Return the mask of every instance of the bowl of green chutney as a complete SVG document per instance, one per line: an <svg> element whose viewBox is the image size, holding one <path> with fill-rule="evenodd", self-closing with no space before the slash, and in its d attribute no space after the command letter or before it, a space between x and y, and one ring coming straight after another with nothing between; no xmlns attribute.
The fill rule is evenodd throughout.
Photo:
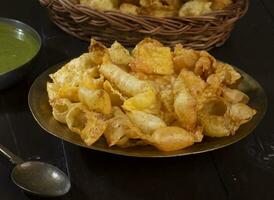
<svg viewBox="0 0 274 200"><path fill-rule="evenodd" d="M0 89L5 89L19 81L27 74L31 66L33 60L39 52L41 45L41 39L38 33L32 28L26 24L22 22L16 20L5 18L0 18Z"/></svg>

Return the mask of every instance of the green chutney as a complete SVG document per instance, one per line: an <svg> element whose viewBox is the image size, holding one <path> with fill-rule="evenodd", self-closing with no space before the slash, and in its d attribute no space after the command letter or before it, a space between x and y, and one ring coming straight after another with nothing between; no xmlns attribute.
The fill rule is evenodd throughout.
<svg viewBox="0 0 274 200"><path fill-rule="evenodd" d="M10 24L0 22L0 74L3 73L10 71L25 64L33 58L36 54L39 49L39 43L31 34L26 31L21 30Z"/></svg>

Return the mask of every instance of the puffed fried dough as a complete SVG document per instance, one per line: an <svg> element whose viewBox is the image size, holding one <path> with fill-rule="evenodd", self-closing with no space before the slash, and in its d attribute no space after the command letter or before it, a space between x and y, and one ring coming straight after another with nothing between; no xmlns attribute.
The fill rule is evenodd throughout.
<svg viewBox="0 0 274 200"><path fill-rule="evenodd" d="M52 106L52 113L54 118L58 121L62 123L66 124L66 117L69 110L72 104L68 99L60 98L61 99L57 99Z"/></svg>
<svg viewBox="0 0 274 200"><path fill-rule="evenodd" d="M78 90L77 86L74 86L64 85L60 87L59 86L58 93L58 98L66 98L73 102L78 102L79 100L78 94Z"/></svg>
<svg viewBox="0 0 274 200"><path fill-rule="evenodd" d="M180 17L189 16L198 16L206 14L211 12L212 10L211 8L212 2L211 2L207 0L192 0L183 4L180 10L179 11L179 15Z"/></svg>
<svg viewBox="0 0 274 200"><path fill-rule="evenodd" d="M179 79L180 77L183 81L186 87L187 89L188 87L189 92L194 96L200 95L205 90L206 86L207 86L205 81L201 78L200 77L195 75L194 72L183 69L182 69L179 75Z"/></svg>
<svg viewBox="0 0 274 200"><path fill-rule="evenodd" d="M91 8L99 10L114 10L118 8L118 0L80 0L80 3L83 4L89 5Z"/></svg>
<svg viewBox="0 0 274 200"><path fill-rule="evenodd" d="M215 72L217 63L216 59L211 55L208 52L204 51L200 51L199 54L199 58L195 64L194 72L197 76L198 75L204 79L205 79L209 76Z"/></svg>
<svg viewBox="0 0 274 200"><path fill-rule="evenodd" d="M103 134L106 128L107 123L103 116L98 113L90 112L83 104L79 103L74 103L70 108L66 116L66 122L70 130L76 133L78 133L85 143L89 146L96 142Z"/></svg>
<svg viewBox="0 0 274 200"><path fill-rule="evenodd" d="M94 60L96 64L97 65L98 65L102 64L103 60L103 58L105 54L108 50L107 47L100 42L97 41L93 39L91 39L89 47L89 51L91 54L92 60Z"/></svg>
<svg viewBox="0 0 274 200"><path fill-rule="evenodd" d="M249 97L245 94L239 90L235 89L227 88L229 87L224 87L222 90L222 96L227 100L232 103L242 103L247 104L249 100Z"/></svg>
<svg viewBox="0 0 274 200"><path fill-rule="evenodd" d="M154 10L160 9L165 10L174 10L179 9L182 3L181 0L140 0L140 5L144 7L144 8L148 8L153 11Z"/></svg>
<svg viewBox="0 0 274 200"><path fill-rule="evenodd" d="M87 123L83 130L81 131L80 135L82 139L86 144L86 145L90 146L100 139L100 138L103 134L105 131L107 124L103 117L97 113L92 112L88 112L86 116L87 118Z"/></svg>
<svg viewBox="0 0 274 200"><path fill-rule="evenodd" d="M169 75L174 73L171 49L168 47L163 47L161 43L158 42L151 39L148 39L143 41L136 46L132 52L134 59L130 64L131 70L139 72L137 71L143 72L147 74Z"/></svg>
<svg viewBox="0 0 274 200"><path fill-rule="evenodd" d="M87 114L87 108L81 103L75 103L71 105L68 112L66 116L66 122L68 127L72 132L80 134L82 130L83 130L86 125L87 121L86 112Z"/></svg>
<svg viewBox="0 0 274 200"><path fill-rule="evenodd" d="M224 9L233 3L233 1L231 0L211 0L212 2L212 6L210 7L214 10L222 10Z"/></svg>
<svg viewBox="0 0 274 200"><path fill-rule="evenodd" d="M192 130L196 127L197 121L197 103L196 99L192 96L190 92L186 86L183 79L179 77L178 78L175 82L173 87L174 99L174 109L179 121L181 122L181 126L186 129L188 130Z"/></svg>
<svg viewBox="0 0 274 200"><path fill-rule="evenodd" d="M183 129L178 127L173 127L169 126L171 127L165 127L157 129L149 138L148 141L157 148L162 151L174 151L182 149L190 146L194 144L194 138L190 133Z"/></svg>
<svg viewBox="0 0 274 200"><path fill-rule="evenodd" d="M121 106L127 98L122 95L118 89L114 88L112 84L107 80L106 80L103 85L104 90L109 94L111 100L111 104L114 106Z"/></svg>
<svg viewBox="0 0 274 200"><path fill-rule="evenodd" d="M80 56L80 57L73 59L56 72L54 74L50 74L50 78L54 81L53 82L61 86L62 85L75 86L79 85L80 81L81 81L86 70L91 68L96 65L95 64L93 59L92 58L91 53L85 53Z"/></svg>
<svg viewBox="0 0 274 200"><path fill-rule="evenodd" d="M139 15L141 12L141 8L133 4L127 3L122 3L119 8L119 9L122 13L135 15Z"/></svg>
<svg viewBox="0 0 274 200"><path fill-rule="evenodd" d="M92 67L94 68L87 69L84 73L82 79L79 83L80 88L81 87L85 87L92 90L97 89L102 89L104 81L104 77L101 74L100 75L97 67Z"/></svg>
<svg viewBox="0 0 274 200"><path fill-rule="evenodd" d="M181 70L181 69L185 68L190 69L190 70L194 68L195 64L199 58L199 53L192 49L189 49L183 48L182 44L176 44L174 50L173 56L174 70L179 73Z"/></svg>
<svg viewBox="0 0 274 200"><path fill-rule="evenodd" d="M146 113L141 111L134 110L132 111L127 112L127 115L132 122L145 134L151 134L156 130L162 127L166 127L166 124L161 118L151 114Z"/></svg>
<svg viewBox="0 0 274 200"><path fill-rule="evenodd" d="M80 102L87 106L91 111L94 111L107 115L111 113L111 100L108 93L104 90L102 89L92 90L84 87L80 87L78 91L78 94Z"/></svg>
<svg viewBox="0 0 274 200"><path fill-rule="evenodd" d="M141 93L152 88L152 87L148 82L144 81L138 79L132 75L124 71L117 66L111 63L105 63L107 64L102 64L99 69L99 70L104 76L107 79L111 82L114 83L117 88L124 94L129 96L133 96L139 93Z"/></svg>
<svg viewBox="0 0 274 200"><path fill-rule="evenodd" d="M245 104L243 103L235 103L237 104L232 104L229 110L228 114L232 120L240 126L241 125L251 120L252 118L256 113L256 111Z"/></svg>
<svg viewBox="0 0 274 200"><path fill-rule="evenodd" d="M141 131L135 126L133 124L129 119L127 115L118 107L113 107L113 109L114 117L112 118L108 121L108 125L106 130L104 133L104 135L107 141L109 146L117 145L120 146L125 146L130 138L133 139L137 139L140 137Z"/></svg>
<svg viewBox="0 0 274 200"><path fill-rule="evenodd" d="M223 137L228 136L232 134L234 134L236 128L231 119L227 117L212 115L199 114L199 119L201 123L204 128L204 135L211 137Z"/></svg>
<svg viewBox="0 0 274 200"><path fill-rule="evenodd" d="M53 83L47 82L46 88L47 86L47 92L49 100L50 105L52 106L54 102L57 98L59 98L58 94L59 88L59 86L57 84Z"/></svg>
<svg viewBox="0 0 274 200"><path fill-rule="evenodd" d="M216 62L215 67L215 72L211 74L211 75L207 77L207 83L216 87L224 85L231 85L236 83L241 77L241 76L233 67L228 64L223 63L219 62Z"/></svg>
<svg viewBox="0 0 274 200"><path fill-rule="evenodd" d="M136 110L142 111L148 113L155 114L159 114L160 110L160 103L157 98L158 98L155 90L149 90L142 93L140 93L128 99L124 102L123 107L124 109L129 111Z"/></svg>
<svg viewBox="0 0 274 200"><path fill-rule="evenodd" d="M110 57L111 60L114 64L119 65L128 65L132 59L133 59L128 50L119 43L116 41L115 41L108 50Z"/></svg>
<svg viewBox="0 0 274 200"><path fill-rule="evenodd" d="M201 124L204 128L204 133L206 136L215 137L221 137L228 136L231 134L233 134L238 127L234 124L232 120L226 114L229 108L227 103L223 100L220 98L211 98L213 99L208 99L207 102L204 102L203 107L198 113L198 118Z"/></svg>

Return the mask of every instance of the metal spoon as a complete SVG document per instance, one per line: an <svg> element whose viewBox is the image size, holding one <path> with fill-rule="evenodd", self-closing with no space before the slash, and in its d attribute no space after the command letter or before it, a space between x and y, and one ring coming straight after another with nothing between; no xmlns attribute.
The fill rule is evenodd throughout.
<svg viewBox="0 0 274 200"><path fill-rule="evenodd" d="M57 196L61 196L65 194L70 190L71 184L69 179L67 175L59 169L47 163L36 161L29 161L25 162L6 148L0 144L0 153L7 157L12 163L16 165L12 171L11 176L12 179L15 184L22 189L30 193L41 196L53 197Z"/></svg>

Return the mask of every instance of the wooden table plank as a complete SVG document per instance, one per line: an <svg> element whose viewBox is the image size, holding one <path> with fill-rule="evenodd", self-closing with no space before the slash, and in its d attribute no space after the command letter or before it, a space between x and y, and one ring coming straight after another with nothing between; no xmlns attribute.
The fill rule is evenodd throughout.
<svg viewBox="0 0 274 200"><path fill-rule="evenodd" d="M206 154L186 157L165 159L151 159L131 158L100 153L90 150L83 149L70 145L66 145L68 154L68 158L71 174L71 179L75 185L72 194L73 200L80 196L84 199L110 199L114 200L127 199L135 200L140 199L144 200L159 199L167 200L172 199L202 199L205 197L209 199L226 199L226 195L214 166L211 161L210 154Z"/></svg>
<svg viewBox="0 0 274 200"><path fill-rule="evenodd" d="M267 10L270 15L271 15L272 19L274 19L274 1L272 0L260 0L263 4L264 8Z"/></svg>

